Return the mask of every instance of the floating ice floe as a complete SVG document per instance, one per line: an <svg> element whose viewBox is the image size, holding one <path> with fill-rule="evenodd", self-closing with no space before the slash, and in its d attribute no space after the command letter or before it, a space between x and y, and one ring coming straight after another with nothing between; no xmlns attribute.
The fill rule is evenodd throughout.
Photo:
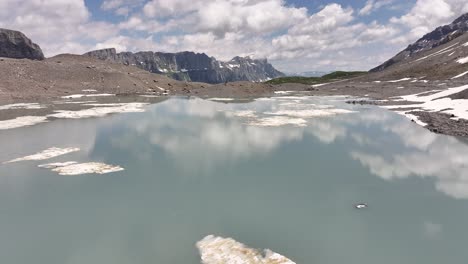
<svg viewBox="0 0 468 264"><path fill-rule="evenodd" d="M123 103L121 104L116 104L112 106L100 107L96 107L89 109L85 109L76 111L72 111L62 110L54 111L57 113L48 115L48 117L63 118L74 119L94 117L99 117L114 113L124 113L141 112L145 112L144 107L148 105L148 103Z"/></svg>
<svg viewBox="0 0 468 264"><path fill-rule="evenodd" d="M215 101L233 101L236 99L230 98L210 98L206 100Z"/></svg>
<svg viewBox="0 0 468 264"><path fill-rule="evenodd" d="M255 118L256 116L256 112L251 110L244 110L240 111L228 112L228 115L239 117L251 118Z"/></svg>
<svg viewBox="0 0 468 264"><path fill-rule="evenodd" d="M248 123L249 125L258 126L270 127L279 126L291 125L298 126L306 126L307 122L307 121L301 118L293 118L285 116L276 116L272 117L269 117L261 118L254 120L253 120Z"/></svg>
<svg viewBox="0 0 468 264"><path fill-rule="evenodd" d="M51 169L51 171L56 172L60 175L69 176L79 175L86 174L104 174L122 171L125 169L122 167L95 162L83 163L79 163L72 161L61 163L53 163L40 165L37 167Z"/></svg>
<svg viewBox="0 0 468 264"><path fill-rule="evenodd" d="M283 94L284 95L285 94L294 93L294 91L274 91L274 94Z"/></svg>
<svg viewBox="0 0 468 264"><path fill-rule="evenodd" d="M304 118L320 117L325 116L330 116L340 114L344 114L353 113L353 111L342 109L305 109L301 110L282 110L274 112L265 112L265 114L272 115L286 116Z"/></svg>
<svg viewBox="0 0 468 264"><path fill-rule="evenodd" d="M89 101L55 101L52 103L57 104L82 104L95 103L98 101L91 100Z"/></svg>
<svg viewBox="0 0 468 264"><path fill-rule="evenodd" d="M18 117L14 119L0 121L0 130L2 130L18 128L26 126L31 126L40 123L47 122L47 118L43 116L21 116L23 117Z"/></svg>
<svg viewBox="0 0 468 264"><path fill-rule="evenodd" d="M74 152L76 152L80 150L79 148L61 148L54 147L47 149L38 153L20 158L14 159L3 163L10 163L22 161L34 161L45 160L53 158L67 154Z"/></svg>
<svg viewBox="0 0 468 264"><path fill-rule="evenodd" d="M200 254L202 264L296 264L293 261L283 256L268 249L261 251L247 247L243 244L238 242L231 238L214 237L212 234L195 243L198 249Z"/></svg>
<svg viewBox="0 0 468 264"><path fill-rule="evenodd" d="M0 108L0 110L8 110L25 109L42 109L46 107L37 103L17 103L15 104L1 105Z"/></svg>
<svg viewBox="0 0 468 264"><path fill-rule="evenodd" d="M107 94L103 93L105 94L77 94L73 95L63 96L60 98L67 99L73 99L85 97L100 97L111 96L115 96L115 94Z"/></svg>

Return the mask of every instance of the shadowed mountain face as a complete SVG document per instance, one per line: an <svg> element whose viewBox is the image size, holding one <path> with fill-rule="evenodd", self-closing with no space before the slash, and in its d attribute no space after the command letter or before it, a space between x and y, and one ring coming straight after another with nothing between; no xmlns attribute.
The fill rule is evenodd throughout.
<svg viewBox="0 0 468 264"><path fill-rule="evenodd" d="M384 70L393 65L405 61L414 57L422 52L434 49L451 41L468 32L468 13L458 18L453 22L451 24L442 26L437 28L433 31L425 35L420 39L414 43L410 45L405 49L389 60L375 68L369 71L374 72L378 72Z"/></svg>
<svg viewBox="0 0 468 264"><path fill-rule="evenodd" d="M284 76L284 74L275 69L267 60L256 60L246 57L235 57L231 61L225 62L218 61L214 57L210 57L205 54L190 52L171 53L153 52L139 52L135 53L127 52L118 53L113 48L88 52L83 55L93 57L104 60L121 63L127 65L132 65L153 73L164 74L177 80L212 83L219 83L237 81L251 81L258 82Z"/></svg>
<svg viewBox="0 0 468 264"><path fill-rule="evenodd" d="M19 59L24 59L43 60L44 56L41 48L22 33L18 31L0 28L0 57L12 58Z"/></svg>

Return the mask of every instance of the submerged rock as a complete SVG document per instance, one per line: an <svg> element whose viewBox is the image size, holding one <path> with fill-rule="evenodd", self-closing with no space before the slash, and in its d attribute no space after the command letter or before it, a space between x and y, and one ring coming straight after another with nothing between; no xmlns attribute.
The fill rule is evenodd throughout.
<svg viewBox="0 0 468 264"><path fill-rule="evenodd" d="M0 28L0 57L5 57L9 58L22 59L43 60L45 58L41 49L38 45L34 43L27 37L21 32L7 29Z"/></svg>

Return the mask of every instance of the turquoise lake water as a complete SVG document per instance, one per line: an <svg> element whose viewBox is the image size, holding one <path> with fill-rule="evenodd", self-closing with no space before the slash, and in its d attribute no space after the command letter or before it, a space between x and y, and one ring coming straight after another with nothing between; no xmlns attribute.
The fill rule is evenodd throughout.
<svg viewBox="0 0 468 264"><path fill-rule="evenodd" d="M330 264L388 264L403 263L420 264L465 263L468 258L468 171L468 146L466 140L431 133L401 116L375 107L346 105L343 98L279 98L237 102L217 102L198 99L173 98L147 107L145 112L116 114L105 117L73 120L61 119L28 127L0 131L0 162L36 153L51 147L79 147L81 151L44 161L27 161L0 165L0 260L6 264L95 264L201 263L195 243L207 235L231 237L253 248L268 248L289 258L297 263ZM65 161L96 161L123 167L124 171L100 175L63 176L37 166L44 163ZM298 111L294 122L284 125L275 124L259 125L258 120L282 112L285 108ZM346 109L354 112L330 116L300 117L302 110L309 109ZM354 209L354 203L365 202L370 206L364 210Z"/></svg>

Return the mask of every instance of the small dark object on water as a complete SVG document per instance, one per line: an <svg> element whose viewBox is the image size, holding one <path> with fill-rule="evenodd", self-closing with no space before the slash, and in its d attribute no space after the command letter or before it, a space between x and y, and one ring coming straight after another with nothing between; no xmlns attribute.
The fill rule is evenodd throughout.
<svg viewBox="0 0 468 264"><path fill-rule="evenodd" d="M359 204L355 204L354 207L357 209L364 209L368 208L368 207L367 203L357 203Z"/></svg>

